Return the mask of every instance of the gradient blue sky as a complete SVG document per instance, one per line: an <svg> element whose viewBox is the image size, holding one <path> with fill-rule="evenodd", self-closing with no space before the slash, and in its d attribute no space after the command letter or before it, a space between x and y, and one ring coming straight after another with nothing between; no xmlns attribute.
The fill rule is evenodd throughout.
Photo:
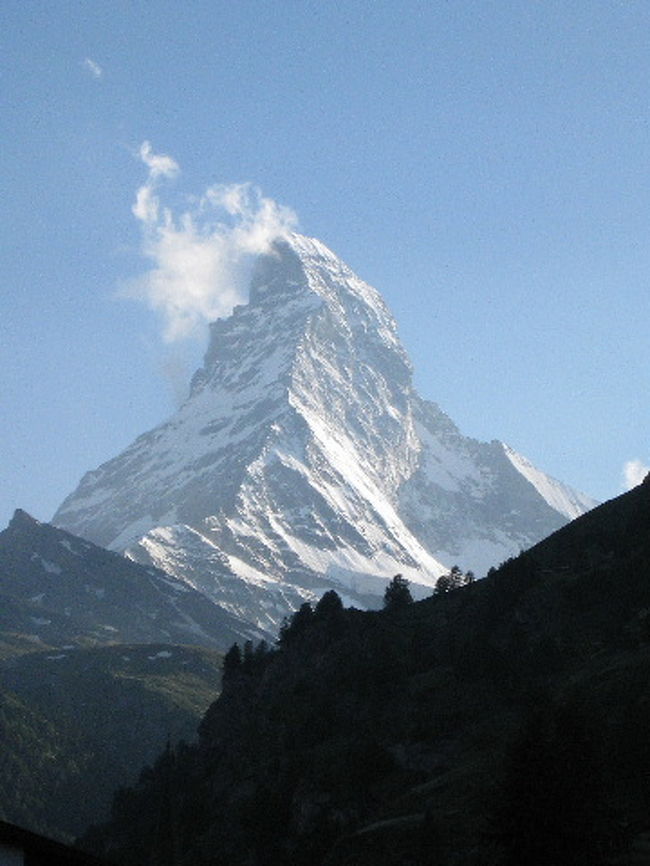
<svg viewBox="0 0 650 866"><path fill-rule="evenodd" d="M3 168L0 190L2 269L0 328L0 523L3 527L16 506L47 520L84 471L95 467L173 411L178 387L201 358L201 338L165 344L159 317L143 303L123 297L125 287L150 267L132 205L148 171L138 155L143 140L179 164L178 176L163 180L166 203L178 209L216 183L253 182L271 199L295 209L303 232L320 238L381 292L395 316L422 395L438 402L468 436L503 439L551 474L603 500L621 491L627 461L650 462L649 442L650 4L643 2L489 2L313 2L309 0L178 2L4 2L0 11Z"/></svg>

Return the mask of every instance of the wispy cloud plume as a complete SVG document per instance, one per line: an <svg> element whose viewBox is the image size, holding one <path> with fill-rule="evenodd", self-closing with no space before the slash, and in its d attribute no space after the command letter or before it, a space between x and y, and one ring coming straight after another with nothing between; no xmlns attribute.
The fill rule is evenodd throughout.
<svg viewBox="0 0 650 866"><path fill-rule="evenodd" d="M270 251L273 241L288 234L297 225L297 218L291 210L262 195L258 188L249 183L211 186L202 196L190 200L187 208L178 213L161 204L159 192L161 182L178 176L179 166L171 156L154 153L149 142L143 142L139 152L140 158L149 170L146 182L138 189L132 211L143 230L142 254L151 261L151 268L129 286L129 294L143 300L163 317L165 340L169 342L195 335L201 324L230 315L236 305L246 302L250 267L255 256Z"/></svg>
<svg viewBox="0 0 650 866"><path fill-rule="evenodd" d="M90 58L86 57L82 63L83 68L93 77L97 79L101 78L103 74L103 70L101 66L95 61Z"/></svg>
<svg viewBox="0 0 650 866"><path fill-rule="evenodd" d="M167 155L153 154L150 142L146 141L140 146L139 157L149 170L147 181L138 189L135 202L132 208L133 213L150 231L156 227L159 217L159 200L155 192L157 181L161 178L172 178L179 173L179 168L176 162Z"/></svg>
<svg viewBox="0 0 650 866"><path fill-rule="evenodd" d="M623 481L625 489L629 490L640 484L650 470L650 468L637 458L626 462L623 468Z"/></svg>

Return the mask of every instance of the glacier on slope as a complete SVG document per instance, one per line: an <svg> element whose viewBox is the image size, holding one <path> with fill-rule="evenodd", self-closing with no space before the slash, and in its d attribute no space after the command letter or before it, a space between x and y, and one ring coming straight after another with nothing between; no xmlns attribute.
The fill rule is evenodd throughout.
<svg viewBox="0 0 650 866"><path fill-rule="evenodd" d="M421 399L413 388L410 363L398 339L396 325L379 294L320 242L297 234L275 243L272 253L259 257L251 281L249 302L213 324L203 367L194 375L188 399L170 420L140 437L121 454L87 475L54 515L56 525L182 578L233 612L266 628L276 627L288 611L333 587L352 603L370 604L383 594L387 579L399 571L413 582L415 594L428 593L439 575L455 562L478 573L535 542L596 503L547 476L502 442L483 443L463 436L437 405Z"/></svg>

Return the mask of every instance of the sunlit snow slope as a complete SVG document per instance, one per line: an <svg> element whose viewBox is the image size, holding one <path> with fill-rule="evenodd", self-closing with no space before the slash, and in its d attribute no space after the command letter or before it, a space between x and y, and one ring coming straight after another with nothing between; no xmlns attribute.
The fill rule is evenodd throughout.
<svg viewBox="0 0 650 866"><path fill-rule="evenodd" d="M399 571L427 592L442 571L455 563L478 573L538 540L596 503L545 475L502 443L481 443L464 437L436 405L421 400L413 389L410 364L398 340L395 325L380 296L320 242L296 235L276 244L274 254L260 257L252 279L249 303L213 325L203 367L195 374L188 400L169 421L140 437L123 453L86 476L54 516L57 525L181 577L233 612L268 628L276 626L288 610L334 586L349 602L365 605L383 594L386 580Z"/></svg>

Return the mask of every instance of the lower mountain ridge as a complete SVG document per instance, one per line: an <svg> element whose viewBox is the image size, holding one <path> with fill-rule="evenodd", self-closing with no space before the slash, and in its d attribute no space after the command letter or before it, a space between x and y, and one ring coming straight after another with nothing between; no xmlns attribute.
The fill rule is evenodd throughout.
<svg viewBox="0 0 650 866"><path fill-rule="evenodd" d="M19 509L0 537L0 818L67 842L106 813L114 788L133 782L141 762L153 759L165 743L193 739L202 713L220 690L222 651L235 640L261 639L265 632L229 614L188 585L152 567L144 567L57 528L38 522Z"/></svg>
<svg viewBox="0 0 650 866"><path fill-rule="evenodd" d="M232 615L184 582L151 566L146 567L48 524L41 523L19 509L6 529L0 533L0 648L21 649L56 648L124 642L150 643L155 642L190 644L225 650L234 640L259 639L269 636L258 628Z"/></svg>
<svg viewBox="0 0 650 866"><path fill-rule="evenodd" d="M414 602L400 591L381 612L345 609L335 592L327 592L315 608L305 603L281 632L278 648L240 651L233 646L224 660L223 692L204 715L197 745L166 750L134 786L115 797L110 823L86 833L84 846L122 866L286 866L419 866L423 864L478 866L594 866L650 863L650 679L650 478L637 488L589 512L475 583Z"/></svg>

